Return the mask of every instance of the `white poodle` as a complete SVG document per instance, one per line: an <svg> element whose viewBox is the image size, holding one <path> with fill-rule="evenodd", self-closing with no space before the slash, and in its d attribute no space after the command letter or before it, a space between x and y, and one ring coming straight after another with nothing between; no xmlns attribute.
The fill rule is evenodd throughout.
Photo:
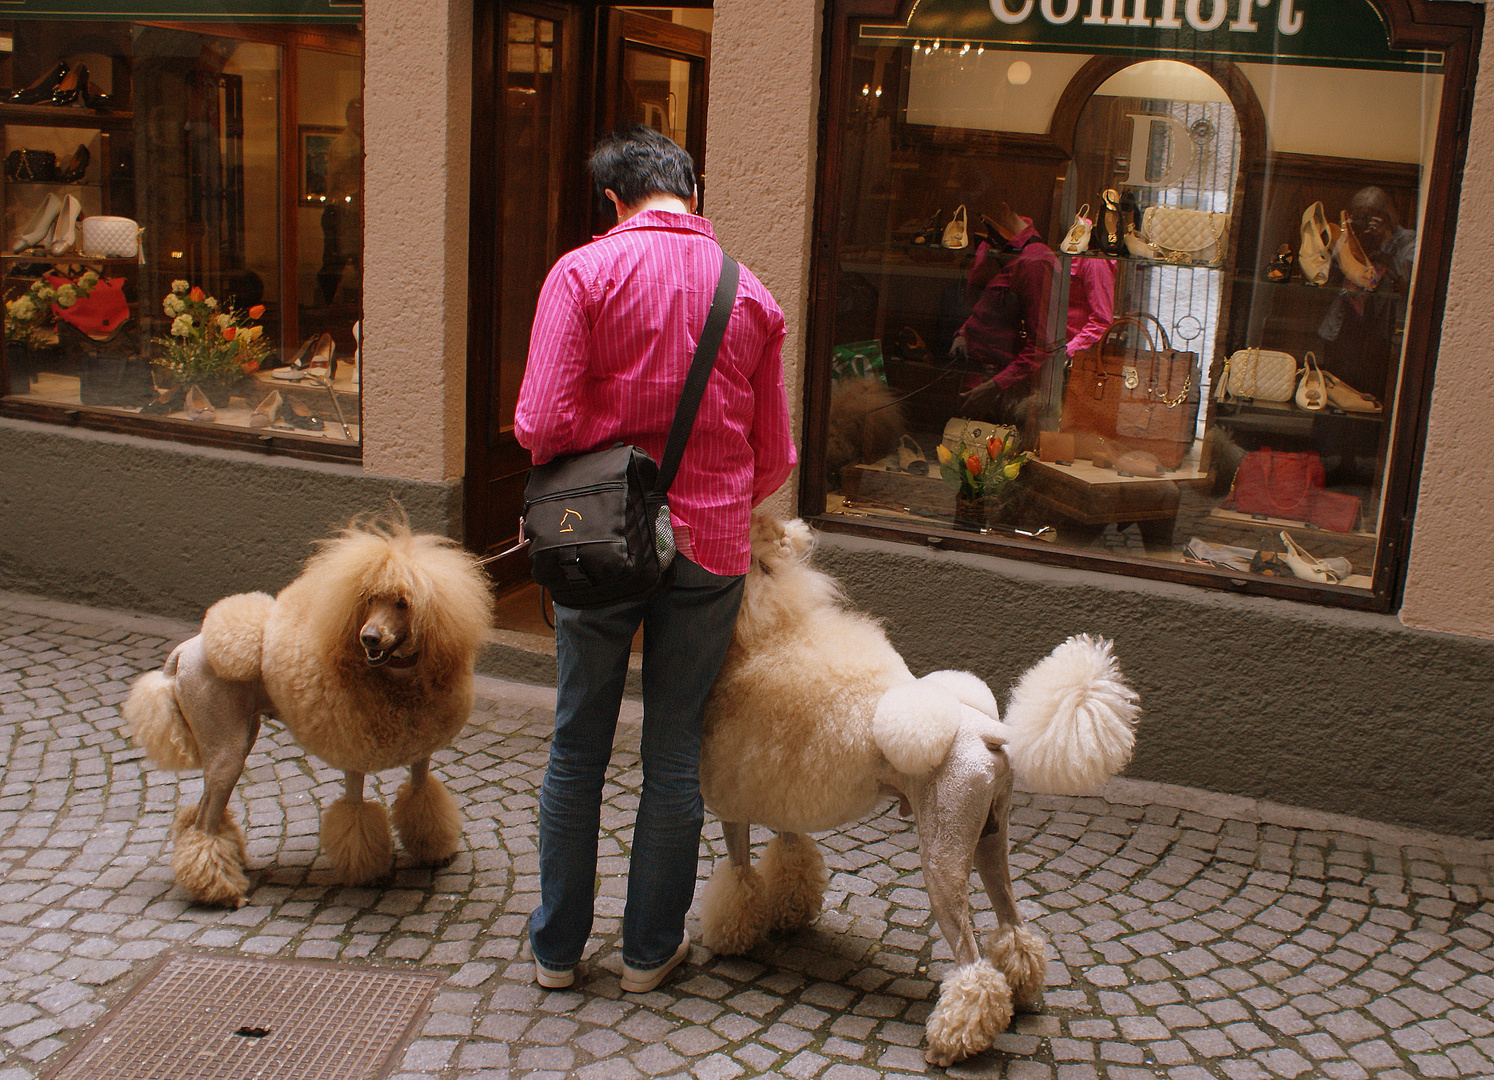
<svg viewBox="0 0 1494 1080"><path fill-rule="evenodd" d="M1125 765L1133 748L1137 698L1118 672L1108 642L1074 636L1027 672L1014 689L1004 724L990 689L972 674L942 670L916 680L875 621L848 609L835 580L808 566L813 534L799 519L784 523L757 516L753 522L753 561L730 649L708 704L700 769L705 804L722 820L728 855L712 875L703 899L703 942L718 953L745 953L770 931L801 928L817 917L826 883L823 860L807 833L829 830L869 815L883 798L895 794L916 819L924 879L935 918L956 959L927 1023L928 1061L945 1066L988 1048L1009 1023L1013 1008L1036 1008L1043 990L1046 958L1044 941L1021 923L1010 884L1007 826L1014 768L1032 790L1057 793L1090 791ZM979 873L999 923L981 956L969 916L971 866ZM748 828L756 822L777 832L758 867L751 865Z"/></svg>
<svg viewBox="0 0 1494 1080"><path fill-rule="evenodd" d="M262 592L229 596L208 609L200 633L174 649L162 669L139 678L122 710L137 743L164 769L204 769L204 798L176 814L172 865L177 882L201 902L239 907L247 890L244 837L227 806L265 715L282 721L304 748L345 773L345 792L322 817L321 838L341 879L350 884L368 883L388 873L394 862L390 819L381 803L363 800L365 775L405 765L411 770L393 805L393 820L405 850L421 865L440 865L454 856L461 833L460 813L443 785L429 771L429 757L453 739L471 714L474 657L491 623L490 582L468 554L446 537L412 533L402 520L387 524L355 521L337 537L323 543L301 575L274 598Z"/></svg>

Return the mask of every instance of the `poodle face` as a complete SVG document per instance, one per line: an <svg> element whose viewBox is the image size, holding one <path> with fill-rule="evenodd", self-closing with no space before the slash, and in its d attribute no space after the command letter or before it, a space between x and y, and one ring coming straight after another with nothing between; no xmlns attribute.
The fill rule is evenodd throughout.
<svg viewBox="0 0 1494 1080"><path fill-rule="evenodd" d="M813 533L803 521L797 518L785 521L762 514L754 514L751 521L750 539L752 555L755 563L769 573L774 566L806 560L814 545Z"/></svg>
<svg viewBox="0 0 1494 1080"><path fill-rule="evenodd" d="M412 668L418 658L418 648L412 633L412 622L408 600L401 596L390 597L375 597L365 601L366 617L358 632L358 641L364 652L368 667L375 668L386 665L395 670Z"/></svg>

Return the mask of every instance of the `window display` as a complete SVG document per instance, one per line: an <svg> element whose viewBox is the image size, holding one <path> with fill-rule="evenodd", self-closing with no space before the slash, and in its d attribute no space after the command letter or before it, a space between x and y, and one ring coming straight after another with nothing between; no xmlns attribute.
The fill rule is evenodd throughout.
<svg viewBox="0 0 1494 1080"><path fill-rule="evenodd" d="M1445 236L1419 246L1430 213L1441 217L1457 146L1448 134L1446 80L1463 78L1466 48L1412 49L1368 0L1338 0L1305 11L1284 0L1275 12L1159 1L1067 4L927 0L906 22L846 17L834 65L838 141L822 186L831 253L812 335L823 389L811 409L826 440L804 491L826 526L924 539L932 526L951 530L950 542L1043 559L1368 607L1383 606L1399 553L1436 298L1431 282L1445 269ZM1407 346L1417 308L1419 351Z"/></svg>
<svg viewBox="0 0 1494 1080"><path fill-rule="evenodd" d="M231 445L236 440L305 456L356 456L360 435L359 326L361 318L362 174L361 35L356 24L301 30L287 24L183 23L178 16L171 23L0 19L0 78L8 71L12 90L0 92L4 256L6 413Z"/></svg>

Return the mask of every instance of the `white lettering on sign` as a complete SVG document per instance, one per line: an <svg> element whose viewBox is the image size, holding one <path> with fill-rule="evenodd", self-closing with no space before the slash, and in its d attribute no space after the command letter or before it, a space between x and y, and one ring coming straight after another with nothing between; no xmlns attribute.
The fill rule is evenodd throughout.
<svg viewBox="0 0 1494 1080"><path fill-rule="evenodd" d="M1135 187L1167 187L1182 181L1193 165L1194 157L1192 138L1188 128L1172 115L1146 114L1127 114L1133 123L1128 173L1125 184ZM1151 179L1147 174L1152 133L1158 124L1168 132L1166 164L1161 175Z"/></svg>
<svg viewBox="0 0 1494 1080"><path fill-rule="evenodd" d="M1229 32L1254 33L1261 28L1255 17L1255 8L1269 8L1274 2L1279 10L1275 29L1284 36L1299 34L1303 26L1303 13L1295 7L1297 0L1182 0L1184 19L1178 17L1179 0L1088 0L1088 11L1081 23L1091 26L1148 28L1178 30L1186 24L1197 32L1211 32L1225 24L1231 3L1235 5L1235 15L1228 25ZM1053 25L1066 25L1077 16L1085 0L1038 0L1036 6L1045 21ZM1017 0L989 0L990 9L997 20L1006 25L1016 25L1029 20L1034 10L1034 0L1024 0L1014 9L1010 6ZM1155 18L1147 14L1148 4L1157 4L1161 13ZM1058 3L1064 4L1061 11L1056 8Z"/></svg>

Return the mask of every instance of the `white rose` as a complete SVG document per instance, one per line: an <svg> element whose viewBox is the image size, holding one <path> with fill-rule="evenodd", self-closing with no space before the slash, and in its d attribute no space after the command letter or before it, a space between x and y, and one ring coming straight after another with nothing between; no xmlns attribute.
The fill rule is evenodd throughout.
<svg viewBox="0 0 1494 1080"><path fill-rule="evenodd" d="M171 289L174 294L184 294L188 292L190 288L189 282L178 279L172 282Z"/></svg>
<svg viewBox="0 0 1494 1080"><path fill-rule="evenodd" d="M170 332L172 336L180 336L184 337L189 335L193 328L192 318L184 313L176 317L172 324Z"/></svg>
<svg viewBox="0 0 1494 1080"><path fill-rule="evenodd" d="M185 309L185 302L178 296L174 294L167 296L163 302L163 307L166 314L170 316L176 316L182 314Z"/></svg>
<svg viewBox="0 0 1494 1080"><path fill-rule="evenodd" d="M73 286L66 285L59 288L56 292L56 303L61 307L70 307L77 301L77 294Z"/></svg>
<svg viewBox="0 0 1494 1080"><path fill-rule="evenodd" d="M56 295L54 290L48 286L43 286L34 290L36 301L43 304L51 302Z"/></svg>
<svg viewBox="0 0 1494 1080"><path fill-rule="evenodd" d="M220 313L212 320L220 327L226 327L233 322L232 316L226 313Z"/></svg>
<svg viewBox="0 0 1494 1080"><path fill-rule="evenodd" d="M17 319L24 320L32 318L35 313L35 306L28 297L22 296L13 302L13 306L9 306L11 314Z"/></svg>
<svg viewBox="0 0 1494 1080"><path fill-rule="evenodd" d="M87 271L79 280L78 284L85 290L91 291L97 284L99 280L99 275L93 271Z"/></svg>

